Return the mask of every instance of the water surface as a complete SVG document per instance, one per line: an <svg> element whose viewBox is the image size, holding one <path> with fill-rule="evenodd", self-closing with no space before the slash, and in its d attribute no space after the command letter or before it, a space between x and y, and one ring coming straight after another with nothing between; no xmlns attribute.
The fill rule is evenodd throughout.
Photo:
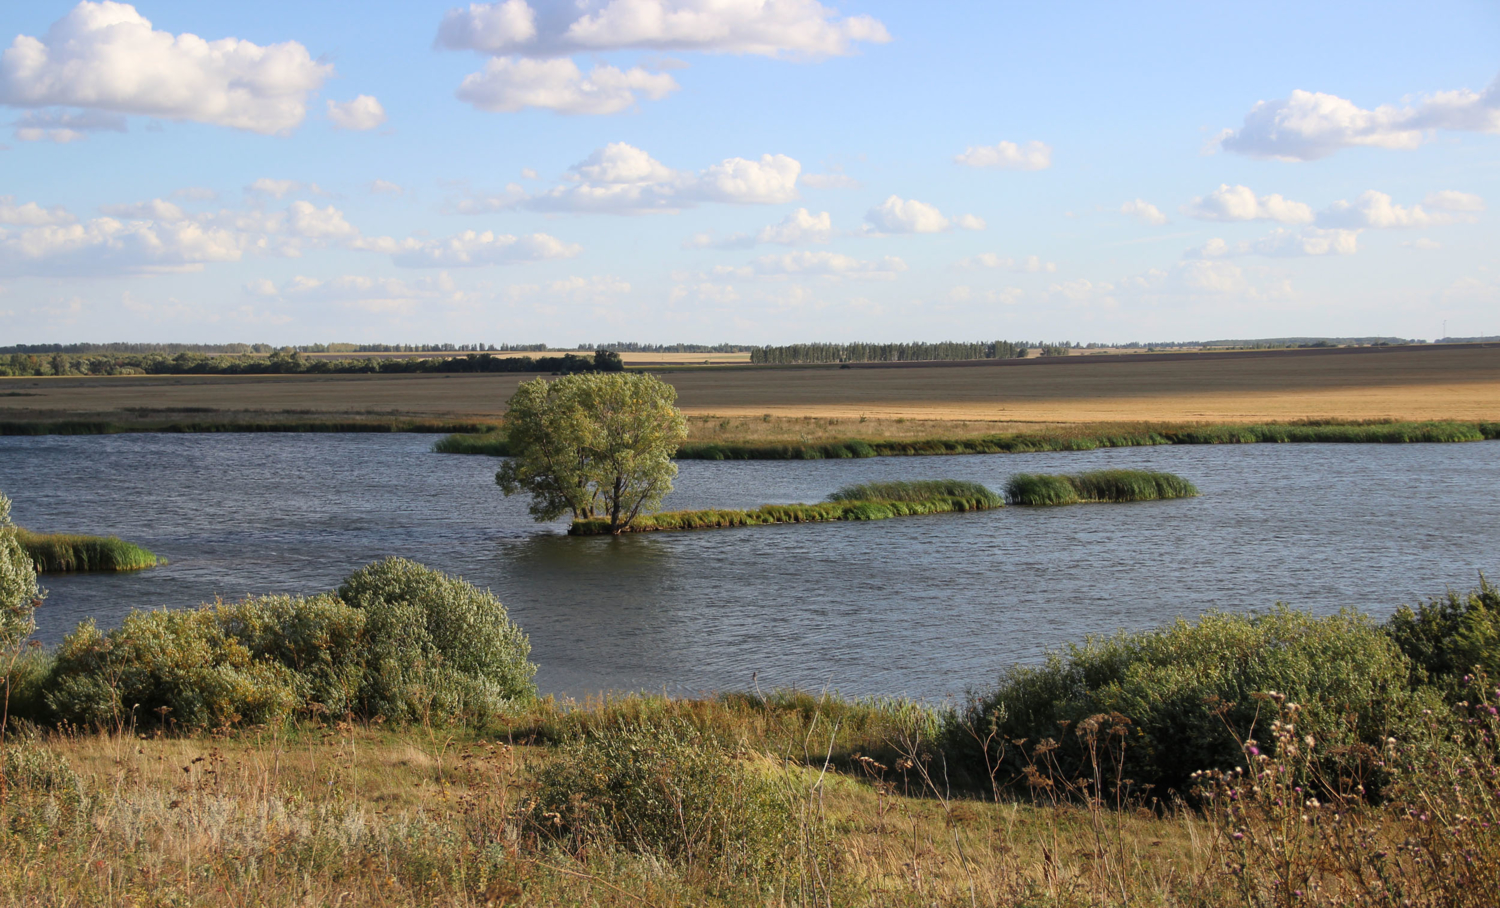
<svg viewBox="0 0 1500 908"><path fill-rule="evenodd" d="M524 499L503 499L492 479L497 460L429 454L430 436L291 434L0 437L0 488L15 500L15 521L36 530L115 533L169 558L169 566L129 575L49 576L38 636L53 643L85 617L113 627L131 608L176 607L257 593L326 591L364 563L390 555L408 556L495 590L530 636L543 690L578 695L605 690L664 690L675 693L786 685L937 699L989 682L1004 667L1085 635L1149 627L1214 608L1245 612L1281 601L1322 613L1353 606L1383 617L1395 606L1500 574L1500 445L1270 445L1142 448L1070 453L787 462L684 462L669 507L746 507L775 502L817 501L843 484L883 479L960 478L1000 488L1009 474L1123 467L1170 470L1193 480L1205 494L1200 499L902 518L872 523L839 523L576 539L527 517Z"/></svg>

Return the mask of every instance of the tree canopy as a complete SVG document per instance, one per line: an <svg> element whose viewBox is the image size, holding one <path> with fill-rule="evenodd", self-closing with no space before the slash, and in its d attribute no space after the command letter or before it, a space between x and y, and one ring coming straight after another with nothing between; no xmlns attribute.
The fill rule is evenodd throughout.
<svg viewBox="0 0 1500 908"><path fill-rule="evenodd" d="M34 610L43 594L38 585L35 566L17 538L17 532L10 520L11 501L0 492L0 647L9 648L17 645L30 635L34 628Z"/></svg>
<svg viewBox="0 0 1500 908"><path fill-rule="evenodd" d="M607 517L613 533L623 532L640 513L657 508L669 490L677 470L672 458L686 434L685 420L675 406L675 388L648 374L617 372L569 375L552 381L542 379L521 383L509 402L507 433L512 455L495 477L504 494L530 493L530 513L539 521L555 519L569 513L575 518Z"/></svg>

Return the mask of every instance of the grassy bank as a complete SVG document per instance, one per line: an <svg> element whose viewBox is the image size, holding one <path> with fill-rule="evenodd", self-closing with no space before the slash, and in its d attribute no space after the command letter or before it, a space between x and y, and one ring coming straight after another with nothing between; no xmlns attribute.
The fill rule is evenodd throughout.
<svg viewBox="0 0 1500 908"><path fill-rule="evenodd" d="M40 573L57 573L99 571L121 572L139 570L165 564L165 560L144 548L113 536L103 537L74 534L46 534L17 529L17 539Z"/></svg>
<svg viewBox="0 0 1500 908"><path fill-rule="evenodd" d="M1003 498L980 484L953 480L873 483L850 486L833 493L825 503L768 505L752 510L713 509L665 512L638 517L624 532L636 533L670 530L707 529L795 523L878 520L901 516L985 510L1004 506ZM569 534L577 536L608 535L611 531L608 519L577 519L569 528Z"/></svg>
<svg viewBox="0 0 1500 908"><path fill-rule="evenodd" d="M691 440L678 449L677 459L720 460L805 460L862 458L880 456L911 456L1082 451L1104 448L1175 445L1286 443L1451 443L1500 439L1500 422L1356 422L1326 421L1251 425L1100 425L954 438L857 438L833 440L744 443ZM480 433L453 434L435 443L432 450L442 453L509 456L503 432L488 430Z"/></svg>
<svg viewBox="0 0 1500 908"><path fill-rule="evenodd" d="M1005 496L1007 504L1025 506L1052 506L1082 503L1127 502L1195 497L1200 493L1191 482L1171 473L1134 470L1106 470L1074 474L1016 474L1006 483Z"/></svg>

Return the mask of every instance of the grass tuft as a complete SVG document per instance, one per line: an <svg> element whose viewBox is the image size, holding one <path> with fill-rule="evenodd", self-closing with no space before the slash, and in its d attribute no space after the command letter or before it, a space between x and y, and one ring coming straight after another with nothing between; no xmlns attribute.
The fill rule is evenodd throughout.
<svg viewBox="0 0 1500 908"><path fill-rule="evenodd" d="M482 455L505 457L511 454L506 435L501 430L475 434L469 433L449 434L432 445L432 452L447 454Z"/></svg>
<svg viewBox="0 0 1500 908"><path fill-rule="evenodd" d="M1074 504L1084 502L1124 502L1158 500L1199 496L1199 491L1192 483L1174 474L1161 472L1115 469L1069 475L1053 474L1017 474L1008 481L1005 492L1006 502L1011 505L1034 506L1050 506Z"/></svg>
<svg viewBox="0 0 1500 908"><path fill-rule="evenodd" d="M166 564L166 560L144 548L112 536L102 537L74 534L52 534L36 533L22 529L17 534L18 540L36 566L39 573L60 573L94 571L133 571Z"/></svg>
<svg viewBox="0 0 1500 908"><path fill-rule="evenodd" d="M993 499L992 507L999 507L1003 502L1000 497L977 482L943 479L933 480L873 482L847 486L831 494L827 500L833 502L847 501L916 502L940 498L960 498L974 500Z"/></svg>

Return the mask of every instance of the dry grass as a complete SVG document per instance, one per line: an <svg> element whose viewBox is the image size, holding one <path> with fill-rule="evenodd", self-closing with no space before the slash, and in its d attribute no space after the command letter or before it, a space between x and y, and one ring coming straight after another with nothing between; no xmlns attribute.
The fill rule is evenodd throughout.
<svg viewBox="0 0 1500 908"><path fill-rule="evenodd" d="M1083 356L963 365L924 365L895 368L705 368L662 373L678 389L680 405L692 419L692 440L793 442L804 439L961 437L1089 424L1268 422L1308 419L1500 420L1500 347L1433 347L1328 352L1142 355L1107 361ZM498 420L516 384L530 375L193 376L0 379L0 421L94 420L131 424L289 420Z"/></svg>

